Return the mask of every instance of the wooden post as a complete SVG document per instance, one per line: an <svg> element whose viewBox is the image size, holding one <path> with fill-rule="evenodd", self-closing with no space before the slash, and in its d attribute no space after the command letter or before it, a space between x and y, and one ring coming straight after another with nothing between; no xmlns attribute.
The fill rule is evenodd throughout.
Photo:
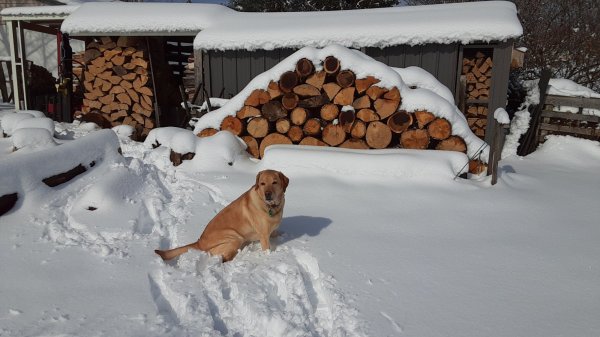
<svg viewBox="0 0 600 337"><path fill-rule="evenodd" d="M489 153L487 175L492 175L491 185L495 185L497 183L498 169L498 163L501 158L501 156L505 138L504 128L509 126L508 125L499 123L494 117L493 120L493 135L492 142Z"/></svg>

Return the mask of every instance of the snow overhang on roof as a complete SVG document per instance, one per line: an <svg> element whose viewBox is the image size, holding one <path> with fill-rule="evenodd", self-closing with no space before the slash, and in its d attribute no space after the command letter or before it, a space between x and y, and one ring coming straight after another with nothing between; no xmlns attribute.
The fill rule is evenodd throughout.
<svg viewBox="0 0 600 337"><path fill-rule="evenodd" d="M73 36L100 36L104 35L131 36L195 36L199 31L212 25L234 11L222 5L187 3L122 3L118 2L104 3L92 2L83 4L64 21L60 30Z"/></svg>
<svg viewBox="0 0 600 337"><path fill-rule="evenodd" d="M209 25L196 36L194 43L194 49L217 50L227 50L242 49L246 50L288 48L297 48L305 46L322 47L333 44L356 48L367 47L385 47L395 45L417 45L429 43L438 43L447 44L459 42L464 44L475 42L503 41L521 36L524 31L518 19L516 6L512 2L502 1L487 1L455 4L430 5L342 11L314 12L252 13L232 12Z"/></svg>
<svg viewBox="0 0 600 337"><path fill-rule="evenodd" d="M4 8L0 13L4 21L15 21L19 20L34 21L59 20L63 20L76 10L80 5L59 5L57 6L40 6L18 7Z"/></svg>

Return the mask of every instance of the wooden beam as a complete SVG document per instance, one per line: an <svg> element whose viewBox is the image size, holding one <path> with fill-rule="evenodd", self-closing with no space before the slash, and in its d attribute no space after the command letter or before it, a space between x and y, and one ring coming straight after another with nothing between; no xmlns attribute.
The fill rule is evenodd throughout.
<svg viewBox="0 0 600 337"><path fill-rule="evenodd" d="M50 34L51 35L56 35L60 29L29 22L23 21L21 24L22 29L25 29L42 33Z"/></svg>

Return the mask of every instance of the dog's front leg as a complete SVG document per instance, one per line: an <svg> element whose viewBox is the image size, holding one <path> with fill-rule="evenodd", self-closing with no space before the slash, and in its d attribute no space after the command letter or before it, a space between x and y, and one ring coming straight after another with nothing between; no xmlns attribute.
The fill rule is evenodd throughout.
<svg viewBox="0 0 600 337"><path fill-rule="evenodd" d="M261 236L260 240L261 244L261 247L263 251L271 249L270 248L270 237L268 233L262 233Z"/></svg>

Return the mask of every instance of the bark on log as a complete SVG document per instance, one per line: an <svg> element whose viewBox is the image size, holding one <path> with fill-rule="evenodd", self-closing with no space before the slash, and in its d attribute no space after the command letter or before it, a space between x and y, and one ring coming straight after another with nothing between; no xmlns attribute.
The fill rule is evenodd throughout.
<svg viewBox="0 0 600 337"><path fill-rule="evenodd" d="M299 97L295 93L291 92L284 94L281 100L282 104L283 107L288 110L292 110L293 109L298 105L299 101Z"/></svg>
<svg viewBox="0 0 600 337"><path fill-rule="evenodd" d="M223 119L219 129L229 131L234 134L234 135L239 136L243 133L244 129L244 124L241 119L238 118L234 116L228 116Z"/></svg>
<svg viewBox="0 0 600 337"><path fill-rule="evenodd" d="M387 124L394 133L401 133L407 130L413 122L411 114L406 111L402 110L396 112L389 117L387 121Z"/></svg>
<svg viewBox="0 0 600 337"><path fill-rule="evenodd" d="M298 84L298 76L296 72L292 71L288 71L283 73L280 77L279 84L281 91L285 93L292 92L293 88Z"/></svg>
<svg viewBox="0 0 600 337"><path fill-rule="evenodd" d="M438 118L427 125L427 130L431 138L438 140L443 140L447 138L451 135L452 131L451 125L449 121L443 118Z"/></svg>
<svg viewBox="0 0 600 337"><path fill-rule="evenodd" d="M308 113L304 108L298 107L291 111L290 115L290 119L293 125L303 125L306 121L308 117Z"/></svg>
<svg viewBox="0 0 600 337"><path fill-rule="evenodd" d="M344 106L349 105L351 105L354 100L355 87L349 87L347 88L341 89L334 99L334 103L337 104Z"/></svg>
<svg viewBox="0 0 600 337"><path fill-rule="evenodd" d="M414 112L414 114L418 124L418 127L421 129L425 127L425 126L436 118L431 112L424 110L419 110Z"/></svg>
<svg viewBox="0 0 600 337"><path fill-rule="evenodd" d="M343 88L347 88L353 85L355 80L355 75L352 71L348 70L344 70L340 72L339 72L336 77L336 81L338 85Z"/></svg>
<svg viewBox="0 0 600 337"><path fill-rule="evenodd" d="M304 108L318 108L330 102L330 101L327 96L322 94L323 95L316 96L309 98L301 100L298 102L298 106Z"/></svg>
<svg viewBox="0 0 600 337"><path fill-rule="evenodd" d="M427 149L430 139L429 135L426 130L422 129L414 129L412 130L408 130L402 133L400 137L400 143L403 148L410 149Z"/></svg>
<svg viewBox="0 0 600 337"><path fill-rule="evenodd" d="M312 62L306 58L302 58L297 62L296 67L296 72L298 73L299 77L304 78L312 74L314 70L314 66Z"/></svg>
<svg viewBox="0 0 600 337"><path fill-rule="evenodd" d="M381 149L385 148L390 144L392 137L392 133L387 125L379 121L375 121L368 124L365 137L367 144L372 148L377 149Z"/></svg>
<svg viewBox="0 0 600 337"><path fill-rule="evenodd" d="M248 106L257 107L268 102L271 98L270 94L267 91L259 89L255 89L247 98L244 103L244 105Z"/></svg>
<svg viewBox="0 0 600 337"><path fill-rule="evenodd" d="M4 215L5 214L13 208L16 203L18 199L18 193L10 193L12 194L7 194L0 196L0 216Z"/></svg>
<svg viewBox="0 0 600 337"><path fill-rule="evenodd" d="M191 152L183 154L171 150L169 158L173 165L174 166L178 166L182 164L184 160L190 160L194 158L195 154L196 153Z"/></svg>
<svg viewBox="0 0 600 337"><path fill-rule="evenodd" d="M308 97L317 96L321 94L320 90L317 88L309 84L301 84L294 87L293 92L299 96L304 97Z"/></svg>
<svg viewBox="0 0 600 337"><path fill-rule="evenodd" d="M308 119L304 125L303 130L304 134L308 136L316 136L320 135L321 131L321 122L319 119L315 118L310 118L312 119Z"/></svg>
<svg viewBox="0 0 600 337"><path fill-rule="evenodd" d="M454 151L466 153L467 149L466 143L465 142L461 137L457 136L451 136L448 138L443 140L436 146L436 150Z"/></svg>
<svg viewBox="0 0 600 337"><path fill-rule="evenodd" d="M54 187L69 181L74 178L78 175L86 172L86 168L80 164L72 169L65 172L42 179L45 184L50 187Z"/></svg>
<svg viewBox="0 0 600 337"><path fill-rule="evenodd" d="M274 122L278 119L287 116L287 112L284 108L282 104L277 101L270 101L262 106L261 111L262 116L266 118L269 122Z"/></svg>
<svg viewBox="0 0 600 337"><path fill-rule="evenodd" d="M358 93L361 94L365 93L368 88L373 85L380 82L380 80L372 76L368 76L365 78L361 79L357 79L355 82L355 86Z"/></svg>
<svg viewBox="0 0 600 337"><path fill-rule="evenodd" d="M326 104L321 107L320 112L321 119L328 121L332 121L337 118L339 113L339 109L337 105L329 103L330 104Z"/></svg>
<svg viewBox="0 0 600 337"><path fill-rule="evenodd" d="M327 124L322 131L322 140L326 143L331 146L336 146L344 142L346 137L346 133L341 125Z"/></svg>
<svg viewBox="0 0 600 337"><path fill-rule="evenodd" d="M355 112L352 110L344 110L339 113L338 118L339 123L344 129L347 133L349 133L351 128L354 123L356 118L355 116Z"/></svg>
<svg viewBox="0 0 600 337"><path fill-rule="evenodd" d="M369 147L365 141L361 139L350 138L352 139L348 139L338 147L342 148L353 149L362 149L366 150L370 148Z"/></svg>
<svg viewBox="0 0 600 337"><path fill-rule="evenodd" d="M258 159L260 154L259 150L259 146L257 141L254 137L250 136L243 136L242 139L246 144L247 146L246 151L253 157Z"/></svg>
<svg viewBox="0 0 600 337"><path fill-rule="evenodd" d="M266 118L260 117L255 117L250 120L247 124L246 131L247 129L248 134L256 138L262 138L266 136L269 132L269 122Z"/></svg>
<svg viewBox="0 0 600 337"><path fill-rule="evenodd" d="M259 150L260 154L261 159L262 158L264 157L264 153L266 148L271 145L282 144L292 144L292 142L287 136L280 134L276 133L272 133L263 138L260 144Z"/></svg>
<svg viewBox="0 0 600 337"><path fill-rule="evenodd" d="M324 69L327 74L333 74L339 71L340 69L340 63L338 59L333 56L329 56L325 58L323 65Z"/></svg>

